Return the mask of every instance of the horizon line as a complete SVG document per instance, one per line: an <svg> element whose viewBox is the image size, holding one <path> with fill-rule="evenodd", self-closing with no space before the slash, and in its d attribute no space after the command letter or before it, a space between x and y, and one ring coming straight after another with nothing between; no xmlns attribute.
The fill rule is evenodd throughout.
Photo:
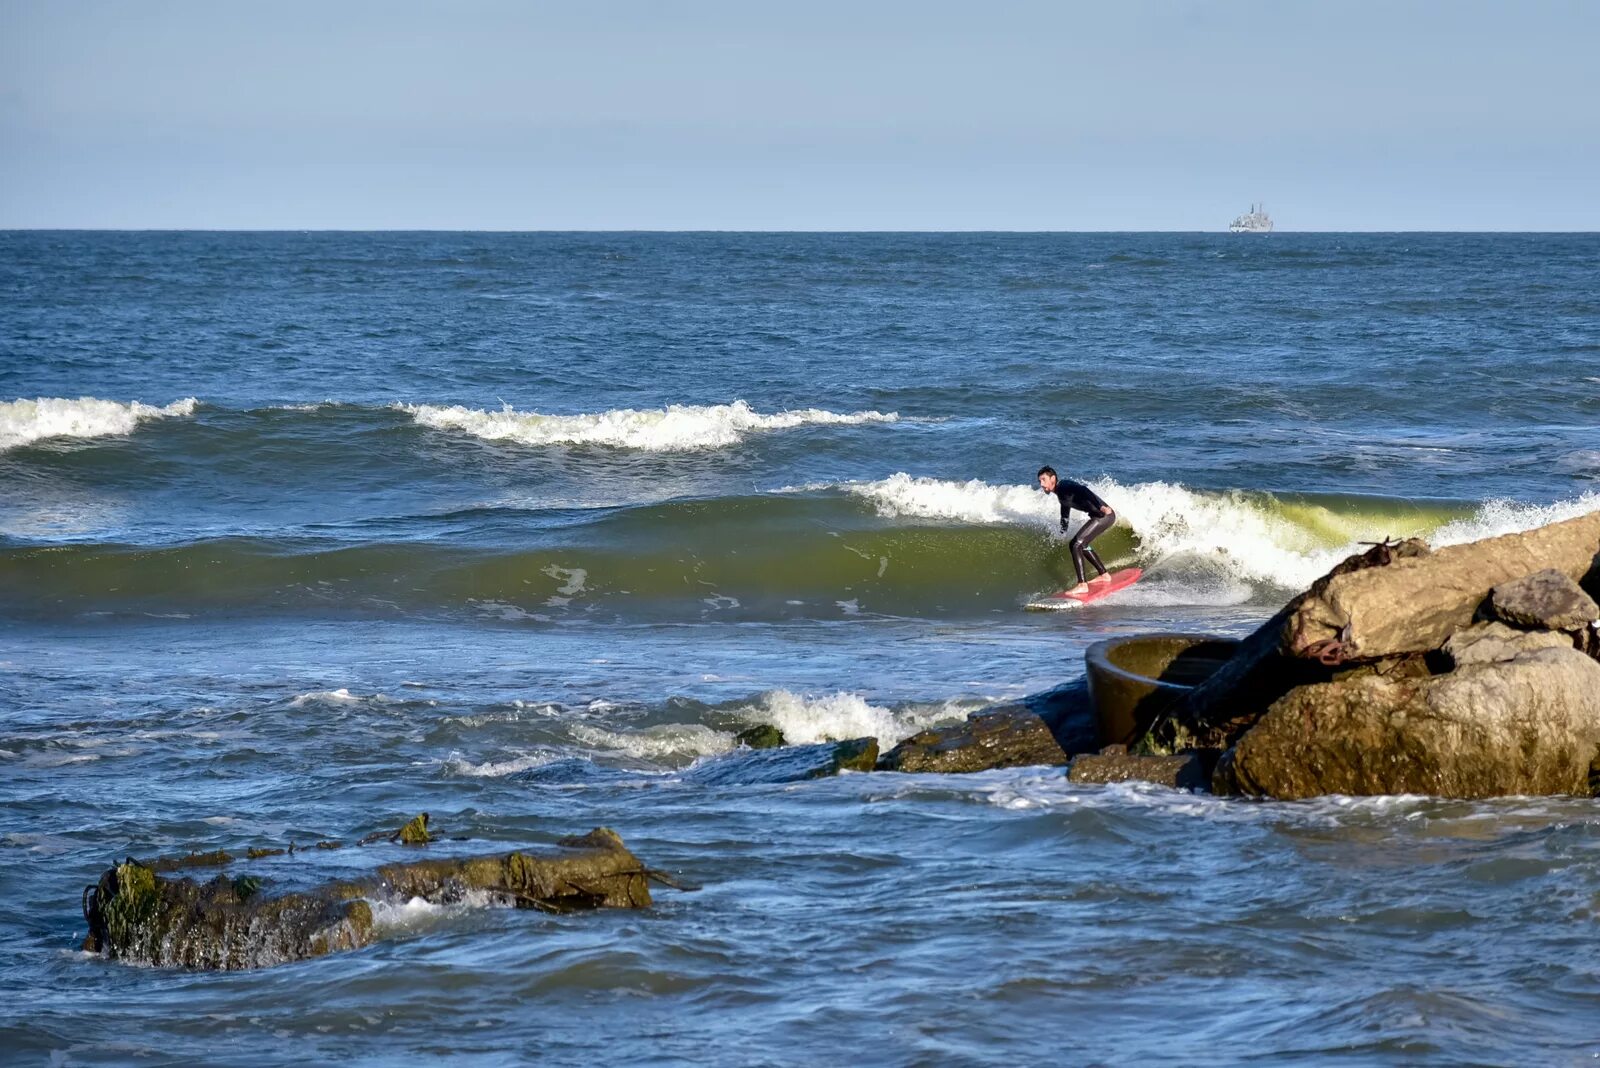
<svg viewBox="0 0 1600 1068"><path fill-rule="evenodd" d="M1235 235L1226 229L1046 229L982 228L935 229L923 228L841 229L829 228L631 228L627 227L569 228L345 227L173 227L161 226L91 227L69 226L0 226L0 233L202 233L291 234L465 233L486 234L937 234L1006 234L1029 235L1056 234L1170 234L1193 235L1226 234L1233 236L1264 238L1277 234L1325 235L1329 234L1600 235L1600 229L1548 230L1482 229L1411 229L1395 230L1275 229L1267 233L1246 233Z"/></svg>

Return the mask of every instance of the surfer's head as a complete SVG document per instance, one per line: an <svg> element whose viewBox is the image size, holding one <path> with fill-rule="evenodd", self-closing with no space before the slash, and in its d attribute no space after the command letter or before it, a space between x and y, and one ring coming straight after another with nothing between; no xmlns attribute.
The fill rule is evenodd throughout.
<svg viewBox="0 0 1600 1068"><path fill-rule="evenodd" d="M1044 466L1039 469L1037 476L1041 488L1047 493L1055 491L1058 481L1057 472L1051 466Z"/></svg>

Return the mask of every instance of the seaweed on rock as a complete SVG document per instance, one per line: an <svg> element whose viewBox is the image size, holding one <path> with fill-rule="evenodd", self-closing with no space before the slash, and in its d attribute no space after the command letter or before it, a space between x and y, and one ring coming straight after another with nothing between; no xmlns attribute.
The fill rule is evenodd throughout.
<svg viewBox="0 0 1600 1068"><path fill-rule="evenodd" d="M82 948L117 960L150 965L226 970L258 967L359 948L379 939L370 901L421 898L434 904L460 901L471 891L485 892L512 906L559 912L605 907L640 908L651 905L650 880L676 885L670 878L646 868L611 829L599 828L581 837L562 839L555 850L483 856L445 857L382 865L368 878L330 883L308 891L265 897L259 876L220 874L208 882L162 876L154 867L130 858L108 869L83 895L83 910L90 929Z"/></svg>

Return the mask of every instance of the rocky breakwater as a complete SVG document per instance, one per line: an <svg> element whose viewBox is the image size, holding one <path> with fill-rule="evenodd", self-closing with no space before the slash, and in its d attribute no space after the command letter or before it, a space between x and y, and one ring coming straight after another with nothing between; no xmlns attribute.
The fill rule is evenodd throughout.
<svg viewBox="0 0 1600 1068"><path fill-rule="evenodd" d="M1600 512L1533 530L1435 550L1417 540L1382 545L1346 560L1252 634L1224 667L1161 716L1135 749L1146 753L1221 752L1210 784L1217 793L1292 799L1335 793L1355 795L1414 793L1463 798L1542 794L1594 795L1600 785L1600 606Z"/></svg>
<svg viewBox="0 0 1600 1068"><path fill-rule="evenodd" d="M181 867L230 865L235 858L221 852L147 864L129 859L108 869L84 894L83 907L89 930L83 949L136 964L226 970L258 967L360 948L384 937L374 918L373 901L422 899L433 904L458 903L477 893L488 903L560 912L603 907L641 908L651 905L649 880L672 881L644 866L613 831L601 827L583 836L561 840L556 849L483 856L444 857L381 865L369 876L276 895L263 892L269 880L257 875L222 873L205 882L162 874ZM403 830L395 840L425 845L427 835L407 837ZM251 850L254 858L285 854L285 849Z"/></svg>

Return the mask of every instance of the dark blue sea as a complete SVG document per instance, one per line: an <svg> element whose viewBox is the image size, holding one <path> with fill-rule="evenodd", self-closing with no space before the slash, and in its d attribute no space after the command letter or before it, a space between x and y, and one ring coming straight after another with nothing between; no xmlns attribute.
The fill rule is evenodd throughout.
<svg viewBox="0 0 1600 1068"><path fill-rule="evenodd" d="M1454 544L1600 509L1600 236L1516 234L746 234L0 232L0 1008L0 1062L21 1064L592 1063L696 1064L1593 1064L1600 1047L1600 807L1578 798L1460 802L1411 797L1247 804L1144 785L1074 786L1045 766L959 776L876 773L769 786L711 786L691 774L753 724L773 723L794 743L875 735L885 748L920 729L1075 677L1091 642L1144 629L1245 633L1363 541L1412 535ZM408 901L376 902L386 940L359 952L226 974L150 968L83 954L80 892L117 859L368 836L424 811L449 839L433 851L502 852L609 825L648 863L702 889L658 892L653 909L568 915ZM1072 581L1053 504L1031 486L1043 463L1088 483L1119 512L1101 555L1147 576L1124 595L1077 611L1027 612L1023 605ZM250 864L271 885L412 856L381 844Z"/></svg>

